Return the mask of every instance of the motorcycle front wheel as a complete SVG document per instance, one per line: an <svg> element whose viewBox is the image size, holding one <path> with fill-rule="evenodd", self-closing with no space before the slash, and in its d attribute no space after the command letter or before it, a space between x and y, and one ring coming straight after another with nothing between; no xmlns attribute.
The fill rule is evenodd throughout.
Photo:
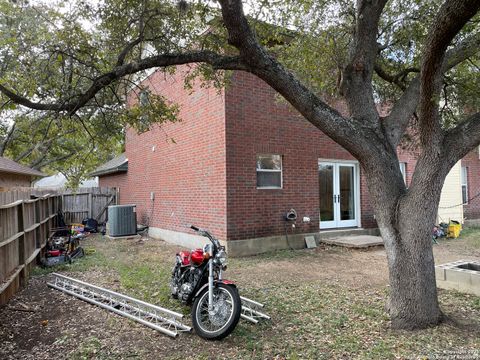
<svg viewBox="0 0 480 360"><path fill-rule="evenodd" d="M192 312L192 318L193 326L197 334L201 337L210 340L219 340L229 335L235 328L240 318L241 312L241 300L236 287L219 283L214 286L213 291L213 306L210 312L208 308L208 286L203 290L196 299L193 305Z"/></svg>

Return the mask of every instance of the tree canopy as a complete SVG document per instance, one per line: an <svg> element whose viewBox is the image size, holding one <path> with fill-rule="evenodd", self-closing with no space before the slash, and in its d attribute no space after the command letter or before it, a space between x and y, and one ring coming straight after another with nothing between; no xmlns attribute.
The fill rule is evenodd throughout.
<svg viewBox="0 0 480 360"><path fill-rule="evenodd" d="M59 170L68 158L70 163L88 160L93 150L96 154L87 169L111 156L111 149L119 150L125 126L129 125L146 131L152 124L175 119L176 110L166 99L158 98L151 110L159 116L142 116L125 108L126 92L135 88L138 79L152 68L162 67L166 71L174 71L173 65L195 62L201 65L192 68L191 80L200 77L219 86L224 85L224 69L245 69L238 56L238 51L229 40L228 29L217 2L152 0L137 1L109 0L101 2L87 1L21 1L1 0L0 5L0 50L1 152L36 168L55 165ZM250 0L245 2L252 33L258 35L259 42L312 91L323 98L344 96L346 71L354 44L358 12L355 3L345 0L287 0L282 2ZM409 1L387 1L379 18L371 86L375 102L394 103L418 77L426 36L443 1ZM450 52L458 51L459 58L444 72L442 87L439 95L441 126L449 128L462 121L470 114L478 112L477 91L480 80L477 48L480 42L476 15L454 37L449 45ZM32 138L26 140L23 128L34 129ZM48 144L43 142L48 128Z"/></svg>
<svg viewBox="0 0 480 360"><path fill-rule="evenodd" d="M77 100L79 94L89 87L92 80L122 60L114 54L121 51L122 39L137 35L135 31L130 35L118 29L128 27L119 17L119 12L134 13L138 9L133 2L117 9L112 2L103 8L86 2L53 2L0 1L0 69L1 85L22 96L41 101L60 101L64 103ZM161 97L153 95L149 96L148 106L125 108L126 92L136 85L134 76L108 86L81 106L73 107L68 111L51 111L47 108L36 110L17 104L15 100L2 94L0 108L0 156L6 156L32 167L50 172L60 171L66 175L71 185L75 185L98 165L120 152L123 146L125 128L130 125L139 131L146 131L153 124L169 120L175 121L178 108ZM123 55L131 59L135 57L141 49L132 49L132 53ZM123 18L127 23L134 20ZM134 6L127 10L126 6Z"/></svg>

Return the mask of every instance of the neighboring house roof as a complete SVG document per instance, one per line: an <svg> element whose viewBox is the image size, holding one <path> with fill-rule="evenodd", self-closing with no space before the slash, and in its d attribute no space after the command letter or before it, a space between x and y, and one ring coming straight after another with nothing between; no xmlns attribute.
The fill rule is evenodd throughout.
<svg viewBox="0 0 480 360"><path fill-rule="evenodd" d="M89 176L102 176L122 172L128 172L128 160L124 152L116 157L109 161L101 165L94 170Z"/></svg>
<svg viewBox="0 0 480 360"><path fill-rule="evenodd" d="M61 173L57 173L57 174L43 178L35 182L33 186L34 188L53 189L57 189L64 188L66 184L67 180L65 176ZM79 186L81 188L98 187L98 179L94 178L92 179L88 179L80 183Z"/></svg>
<svg viewBox="0 0 480 360"><path fill-rule="evenodd" d="M0 172L19 174L33 176L38 176L43 177L47 175L39 171L20 164L14 161L4 157L0 157Z"/></svg>
<svg viewBox="0 0 480 360"><path fill-rule="evenodd" d="M79 185L80 188L84 188L97 187L99 186L98 178L96 177L93 178L84 180Z"/></svg>

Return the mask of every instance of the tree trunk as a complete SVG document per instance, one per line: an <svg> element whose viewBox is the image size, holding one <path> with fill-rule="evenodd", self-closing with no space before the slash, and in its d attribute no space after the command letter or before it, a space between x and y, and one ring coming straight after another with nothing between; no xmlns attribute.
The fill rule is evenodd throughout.
<svg viewBox="0 0 480 360"><path fill-rule="evenodd" d="M432 244L432 230L436 220L442 186L448 170L446 166L430 159L420 159L416 167L422 166L424 170L420 172L416 171L411 187L407 190L404 185L400 172L388 167L377 160L364 166L370 194L372 198L377 222L385 244L388 262L390 286L390 296L387 308L391 318L392 327L398 329L416 329L436 325L441 321L442 317L438 302Z"/></svg>
<svg viewBox="0 0 480 360"><path fill-rule="evenodd" d="M404 229L391 240L388 259L390 286L390 298L387 307L390 314L392 327L398 329L410 329L423 328L438 324L441 319L441 313L438 302L434 268L434 260L430 236L417 233L417 228ZM407 217L411 217L410 213L405 215Z"/></svg>

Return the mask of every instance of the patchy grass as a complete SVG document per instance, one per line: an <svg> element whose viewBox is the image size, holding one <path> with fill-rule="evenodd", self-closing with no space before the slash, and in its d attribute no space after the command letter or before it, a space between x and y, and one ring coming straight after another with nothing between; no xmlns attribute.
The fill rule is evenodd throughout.
<svg viewBox="0 0 480 360"><path fill-rule="evenodd" d="M95 337L89 337L82 342L76 351L70 354L71 359L80 360L86 360L94 358L97 359L107 359L106 354L102 354L101 347L101 343L99 339Z"/></svg>
<svg viewBox="0 0 480 360"><path fill-rule="evenodd" d="M480 298L452 291L439 290L440 305L450 320L436 327L412 332L392 330L384 306L388 293L388 285L374 286L369 285L382 258L371 254L327 247L316 251L280 251L248 258L230 259L229 271L238 282L242 295L267 304L265 311L272 316L272 320L255 325L241 321L232 335L221 342L207 342L194 335L182 335L178 340L172 340L140 326L128 330L133 345L122 353L109 352L113 338L103 334L114 331L125 332L131 322L111 316L112 321L105 321L95 333L82 334L81 342L68 352L71 359L136 357L142 359L168 358L173 359L210 359L214 358L243 359L365 359L433 358L444 354L463 354L471 358L480 357ZM99 237L87 241L87 247L94 247L97 252L73 264L53 269L62 272L82 272L82 279L95 283L100 279L98 274L107 274L102 278L118 291L188 315L190 310L171 298L168 286L176 248L159 241L147 241L143 243L124 241L107 241ZM337 279L309 274L302 278L290 271L301 266L306 274L314 268L325 266L324 261L333 255L339 258L330 271L338 275ZM450 248L461 244L463 250L476 249L480 242L480 230L467 230L462 233L462 242L449 241ZM373 269L359 283L342 282L344 269L354 267L361 271L365 266ZM262 277L266 270L277 267L284 269L274 276ZM69 336L59 337L59 345L67 347L74 342ZM44 275L54 270L36 270L36 275ZM361 256L371 261L359 263Z"/></svg>
<svg viewBox="0 0 480 360"><path fill-rule="evenodd" d="M472 300L472 307L477 310L480 310L480 297L474 297Z"/></svg>
<svg viewBox="0 0 480 360"><path fill-rule="evenodd" d="M444 324L436 328L413 332L392 331L389 327L388 315L383 311L386 295L386 291L361 291L345 289L313 282L308 284L287 287L279 284L274 288L269 299L269 307L274 315L272 324L264 324L256 333L256 337L246 330L235 332L236 339L245 345L241 355L246 359L255 351L261 356L266 353L275 356L288 354L287 358L312 359L350 358L381 359L404 357L429 356L443 349L456 348L475 350L479 345L478 338L469 332ZM470 308L469 303L474 297L459 298L447 292L441 292L442 305L447 305L450 311ZM479 317L479 310L472 309L471 315Z"/></svg>
<svg viewBox="0 0 480 360"><path fill-rule="evenodd" d="M480 248L480 227L470 227L463 229L459 238L465 241L468 247L479 250Z"/></svg>

